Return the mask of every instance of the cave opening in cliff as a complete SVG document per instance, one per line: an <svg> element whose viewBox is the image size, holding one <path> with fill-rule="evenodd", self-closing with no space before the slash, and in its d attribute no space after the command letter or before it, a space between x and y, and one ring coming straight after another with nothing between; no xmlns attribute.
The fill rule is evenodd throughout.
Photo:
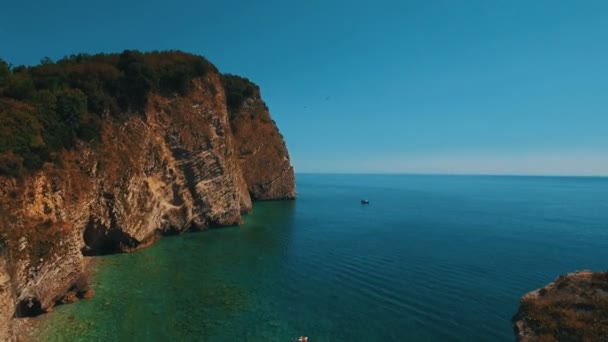
<svg viewBox="0 0 608 342"><path fill-rule="evenodd" d="M86 245L81 249L83 256L94 256L111 254L123 252L131 250L138 246L138 241L124 232L120 229L116 227L108 227L102 224L98 221L91 218L87 224L83 234L83 239Z"/></svg>
<svg viewBox="0 0 608 342"><path fill-rule="evenodd" d="M16 307L14 316L17 318L34 317L42 314L46 312L42 308L41 302L37 298L33 297L28 297L21 300Z"/></svg>

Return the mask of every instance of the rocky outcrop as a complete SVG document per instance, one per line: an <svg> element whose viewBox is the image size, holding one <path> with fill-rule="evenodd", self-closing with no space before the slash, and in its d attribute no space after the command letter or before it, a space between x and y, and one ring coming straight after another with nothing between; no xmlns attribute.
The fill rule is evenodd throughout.
<svg viewBox="0 0 608 342"><path fill-rule="evenodd" d="M562 276L543 288L530 292L522 298L519 310L513 318L514 329L518 341L601 341L606 340L608 333L608 273L595 273L588 271L582 271Z"/></svg>
<svg viewBox="0 0 608 342"><path fill-rule="evenodd" d="M120 120L107 116L104 120L100 139L60 152L57 163L46 163L42 169L16 178L0 176L0 340L6 340L10 334L10 322L13 317L33 316L47 311L57 303L68 303L76 298L90 295L83 282L85 256L130 251L147 246L159 236L241 223L241 214L251 212L251 199L294 198L294 179L284 143L266 111L267 122L243 121L245 135L233 135L219 73L213 72L194 80L193 91L185 96L150 95L144 113L129 115ZM254 157L244 161L240 146L258 149ZM238 139L263 134L255 138L255 144L242 144ZM251 172L242 172L250 163L257 168ZM265 175L263 162L268 164L269 175ZM231 123L239 131L242 123ZM250 128L259 124L263 131ZM260 100L251 101L251 109ZM263 139L271 139L272 143L264 143Z"/></svg>
<svg viewBox="0 0 608 342"><path fill-rule="evenodd" d="M291 165L289 155L283 137L279 132L275 122L271 118L267 107L261 98L259 90L256 86L253 96L245 100L237 112L231 115L231 123L236 140L240 164L247 183L249 192L254 200L285 199L292 199L296 198L294 170Z"/></svg>

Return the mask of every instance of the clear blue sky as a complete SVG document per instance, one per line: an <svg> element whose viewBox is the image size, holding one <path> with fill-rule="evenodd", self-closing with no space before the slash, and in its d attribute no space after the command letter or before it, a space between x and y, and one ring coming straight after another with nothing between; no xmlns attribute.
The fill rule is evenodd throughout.
<svg viewBox="0 0 608 342"><path fill-rule="evenodd" d="M276 121L285 136L297 172L398 172L608 175L608 1L483 0L471 1L360 1L207 1L111 0L92 2L67 0L45 1L22 0L4 3L0 12L0 56L13 64L36 64L44 55L56 59L75 52L109 52L127 49L180 49L204 55L225 72L241 74L258 83Z"/></svg>

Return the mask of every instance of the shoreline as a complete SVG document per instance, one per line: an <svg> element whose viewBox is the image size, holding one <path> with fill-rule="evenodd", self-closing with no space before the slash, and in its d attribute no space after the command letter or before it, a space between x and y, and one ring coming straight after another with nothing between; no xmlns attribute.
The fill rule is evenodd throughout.
<svg viewBox="0 0 608 342"><path fill-rule="evenodd" d="M86 282L87 290L93 292L93 296L89 296L83 297L79 296L70 298L77 300L57 304L52 307L46 312L34 317L19 317L12 318L12 328L10 337L10 341L19 342L24 342L37 341L37 339L45 320L49 319L54 312L56 307L75 304L81 301L90 299L97 295L95 291L92 279L92 267L103 258L113 255L128 254L139 252L155 246L157 242L166 237L175 236L171 234L167 235L155 233L145 240L135 248L122 252L102 254L101 255L83 256L82 265L83 265L81 275ZM189 230L179 235L184 235L196 233L204 233L208 231L213 230L234 227L239 227L245 224L245 218L252 216L253 212L253 208L248 214L242 214L242 219L240 223L231 225L213 227L203 230ZM277 202L291 201L294 199L271 199L267 200L258 200L254 202ZM75 290L69 289L59 298L63 298Z"/></svg>
<svg viewBox="0 0 608 342"><path fill-rule="evenodd" d="M77 300L61 304L57 304L52 307L46 312L34 317L16 317L12 319L12 329L10 337L10 341L21 342L37 341L37 335L40 331L41 327L45 320L49 319L50 315L54 313L56 307L66 305L70 305L84 300L88 300L96 295L92 285L91 278L92 273L91 269L94 263L96 263L101 256L85 256L82 261L83 265L82 276L86 281L89 295L72 297L70 298L76 298ZM67 296L72 291L68 290L62 297ZM146 246L154 245L152 243Z"/></svg>
<svg viewBox="0 0 608 342"><path fill-rule="evenodd" d="M47 311L37 316L31 317L16 317L12 318L12 327L10 337L10 341L19 342L24 342L37 341L38 334L44 321L50 318L50 315L54 313L56 307L75 304L81 301L90 299L97 295L94 290L92 279L92 268L94 264L100 261L100 259L111 255L127 254L134 253L153 247L160 240L171 235L166 235L155 233L145 240L135 248L122 252L88 256L83 256L81 277L86 281L86 290L82 291L82 295L70 295L80 291L71 287L63 294L59 298L58 303L53 306ZM245 223L244 218L253 214L253 209L250 213L241 215L243 218L239 224L229 225L210 228L203 230L190 230L178 235L183 235L195 233L204 233L209 230L219 229L242 226ZM66 298L68 295L71 300L64 303L59 303L62 298ZM258 202L268 202L275 201L279 202L285 200L264 200ZM89 293L89 295L84 295L85 293Z"/></svg>

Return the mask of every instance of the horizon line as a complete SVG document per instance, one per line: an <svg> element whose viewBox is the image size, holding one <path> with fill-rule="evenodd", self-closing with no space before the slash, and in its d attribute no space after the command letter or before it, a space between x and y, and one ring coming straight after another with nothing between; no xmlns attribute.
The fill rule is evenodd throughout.
<svg viewBox="0 0 608 342"><path fill-rule="evenodd" d="M480 177L544 177L567 178L608 178L608 175L601 175L583 174L579 175L565 174L507 174L509 173L501 174L477 173L438 173L430 172L426 173L414 172L370 172L348 171L305 171L301 172L295 171L296 175L300 174L323 175L392 175L396 176L398 175L421 176L456 176L469 177L473 176Z"/></svg>

